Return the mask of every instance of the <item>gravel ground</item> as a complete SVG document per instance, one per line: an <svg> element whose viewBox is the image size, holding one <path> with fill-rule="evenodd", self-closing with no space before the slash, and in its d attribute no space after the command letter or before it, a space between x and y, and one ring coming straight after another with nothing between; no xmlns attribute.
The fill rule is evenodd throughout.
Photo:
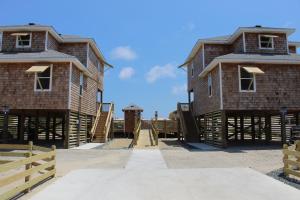
<svg viewBox="0 0 300 200"><path fill-rule="evenodd" d="M266 174L269 176L286 184L296 188L300 190L300 180L294 179L295 178L286 177L283 173L283 169L281 168L276 170L275 170L268 173Z"/></svg>

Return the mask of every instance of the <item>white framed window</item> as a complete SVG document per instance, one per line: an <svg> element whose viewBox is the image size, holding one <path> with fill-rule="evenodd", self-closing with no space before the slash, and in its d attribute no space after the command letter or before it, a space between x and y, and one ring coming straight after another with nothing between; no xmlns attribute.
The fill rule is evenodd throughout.
<svg viewBox="0 0 300 200"><path fill-rule="evenodd" d="M191 76L194 77L194 62L192 62L191 65Z"/></svg>
<svg viewBox="0 0 300 200"><path fill-rule="evenodd" d="M83 92L84 76L82 72L80 74L80 82L79 95L82 96Z"/></svg>
<svg viewBox="0 0 300 200"><path fill-rule="evenodd" d="M275 37L277 36L267 35L259 35L259 48L262 49L274 49L274 37Z"/></svg>
<svg viewBox="0 0 300 200"><path fill-rule="evenodd" d="M3 36L3 32L0 32L0 51L2 51L2 44Z"/></svg>
<svg viewBox="0 0 300 200"><path fill-rule="evenodd" d="M32 33L27 33L29 34L24 34L16 35L16 48L30 48L31 46L32 37Z"/></svg>
<svg viewBox="0 0 300 200"><path fill-rule="evenodd" d="M239 91L242 92L256 92L256 80L255 75L254 73L250 73L243 68L244 67L238 66L239 80Z"/></svg>
<svg viewBox="0 0 300 200"><path fill-rule="evenodd" d="M211 73L209 73L208 76L208 96L211 97L212 95L212 80Z"/></svg>
<svg viewBox="0 0 300 200"><path fill-rule="evenodd" d="M47 91L51 91L52 89L52 71L53 66L51 65L43 72L36 72L35 74L35 78L34 91L41 92Z"/></svg>

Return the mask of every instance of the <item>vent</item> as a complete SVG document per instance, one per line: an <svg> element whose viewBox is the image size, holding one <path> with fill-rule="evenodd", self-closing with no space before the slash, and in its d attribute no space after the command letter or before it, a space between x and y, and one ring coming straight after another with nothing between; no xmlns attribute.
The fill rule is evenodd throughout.
<svg viewBox="0 0 300 200"><path fill-rule="evenodd" d="M262 26L260 25L255 25L256 28L262 28Z"/></svg>
<svg viewBox="0 0 300 200"><path fill-rule="evenodd" d="M28 23L29 26L33 26L37 24L30 22L32 23Z"/></svg>

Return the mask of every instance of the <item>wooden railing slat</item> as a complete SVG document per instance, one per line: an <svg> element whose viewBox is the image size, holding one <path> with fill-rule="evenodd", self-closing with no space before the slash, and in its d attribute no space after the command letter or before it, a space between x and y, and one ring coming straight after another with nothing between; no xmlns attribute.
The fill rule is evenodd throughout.
<svg viewBox="0 0 300 200"><path fill-rule="evenodd" d="M0 149L4 150L8 149L9 150L13 149L14 150L28 150L28 146L30 145L26 145L12 144L0 144Z"/></svg>
<svg viewBox="0 0 300 200"><path fill-rule="evenodd" d="M26 152L0 152L0 156L13 157L24 157L28 156L28 153Z"/></svg>

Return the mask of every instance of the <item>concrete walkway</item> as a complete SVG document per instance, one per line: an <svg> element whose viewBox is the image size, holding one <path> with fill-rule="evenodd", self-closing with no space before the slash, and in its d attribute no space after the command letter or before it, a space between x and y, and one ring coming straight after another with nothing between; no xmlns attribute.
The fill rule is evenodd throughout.
<svg viewBox="0 0 300 200"><path fill-rule="evenodd" d="M141 170L150 169L165 169L168 167L167 166L162 156L160 151L157 149L140 150L134 149L125 168L126 169L143 169Z"/></svg>
<svg viewBox="0 0 300 200"><path fill-rule="evenodd" d="M73 171L61 179L60 179L32 198L32 200L71 200L75 199L80 200L101 200L151 200L155 199L166 200L184 200L188 199L193 200L197 200L201 199L206 200L293 200L299 200L300 191L275 180L267 176L248 168L211 169L172 169L128 170L79 170Z"/></svg>

